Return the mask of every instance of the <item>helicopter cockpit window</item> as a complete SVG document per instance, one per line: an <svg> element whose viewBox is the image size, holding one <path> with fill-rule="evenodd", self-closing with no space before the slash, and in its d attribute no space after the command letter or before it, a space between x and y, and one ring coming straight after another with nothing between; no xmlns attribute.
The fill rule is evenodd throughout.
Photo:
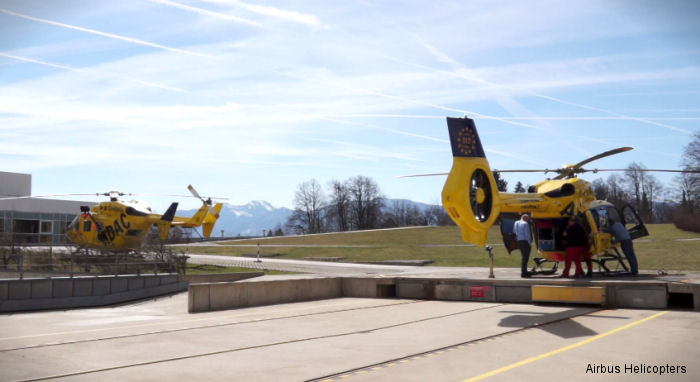
<svg viewBox="0 0 700 382"><path fill-rule="evenodd" d="M69 230L73 230L78 231L79 227L79 218L76 216L68 225L66 229Z"/></svg>
<svg viewBox="0 0 700 382"><path fill-rule="evenodd" d="M550 191L545 193L546 196L553 198L557 198L569 196L573 195L575 192L575 187L571 184L567 183L561 186L561 188Z"/></svg>
<svg viewBox="0 0 700 382"><path fill-rule="evenodd" d="M597 227L599 231L604 231L608 230L611 224L610 221L620 221L620 217L618 212L616 208L612 206L603 206L591 209L591 212Z"/></svg>
<svg viewBox="0 0 700 382"><path fill-rule="evenodd" d="M127 215L136 216L147 216L148 214L137 210L134 208L130 206L128 207L127 207L125 211Z"/></svg>
<svg viewBox="0 0 700 382"><path fill-rule="evenodd" d="M90 232L91 230L91 222L89 220L85 220L87 221L84 221L83 230L85 232Z"/></svg>
<svg viewBox="0 0 700 382"><path fill-rule="evenodd" d="M596 227L599 231L604 230L608 227L608 215L606 207L591 208L591 212L594 219L593 219L597 227Z"/></svg>

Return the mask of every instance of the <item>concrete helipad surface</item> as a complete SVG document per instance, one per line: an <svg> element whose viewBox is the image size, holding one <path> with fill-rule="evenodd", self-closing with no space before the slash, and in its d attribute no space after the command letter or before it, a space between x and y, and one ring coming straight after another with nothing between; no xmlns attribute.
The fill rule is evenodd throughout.
<svg viewBox="0 0 700 382"><path fill-rule="evenodd" d="M0 380L205 380L240 381L365 380L409 381L514 380L655 380L694 381L700 379L700 368L696 362L700 357L700 315L690 311L610 310L588 307L541 306L494 303L346 298L194 314L187 314L187 294L108 308L0 315Z"/></svg>

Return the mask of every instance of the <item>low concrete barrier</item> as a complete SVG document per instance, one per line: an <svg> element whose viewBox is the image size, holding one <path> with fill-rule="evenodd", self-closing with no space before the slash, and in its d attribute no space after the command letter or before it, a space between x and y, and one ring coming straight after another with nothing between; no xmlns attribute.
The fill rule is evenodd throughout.
<svg viewBox="0 0 700 382"><path fill-rule="evenodd" d="M0 280L0 312L9 312L54 309L61 309L108 305L187 290L187 282L179 281L177 274L163 274L161 275L130 275L108 276L83 276L71 278L66 277L45 279Z"/></svg>
<svg viewBox="0 0 700 382"><path fill-rule="evenodd" d="M565 303L583 302L599 304L612 308L667 309L669 293L692 294L695 310L700 310L700 284L685 284L672 286L668 283L657 281L650 282L607 280L596 281L584 280L543 280L529 279L519 280L418 278L366 277L344 277L340 278L316 278L214 283L190 284L188 310L192 312L232 309L254 306L344 297L381 298L392 297L431 300L533 303L533 287L563 287L576 292L575 296L550 300ZM590 292L596 295L582 300L578 298ZM548 300L536 296L534 300L544 301Z"/></svg>
<svg viewBox="0 0 700 382"><path fill-rule="evenodd" d="M192 313L216 310L234 309L246 307L284 303L336 298L342 296L342 280L338 278L313 278L309 279L295 279L247 282L231 282L190 284L188 291L188 311Z"/></svg>
<svg viewBox="0 0 700 382"><path fill-rule="evenodd" d="M257 277L263 276L265 272L236 272L232 273L212 274L179 275L179 281L185 281L191 283L201 283L224 282L229 282L242 280Z"/></svg>

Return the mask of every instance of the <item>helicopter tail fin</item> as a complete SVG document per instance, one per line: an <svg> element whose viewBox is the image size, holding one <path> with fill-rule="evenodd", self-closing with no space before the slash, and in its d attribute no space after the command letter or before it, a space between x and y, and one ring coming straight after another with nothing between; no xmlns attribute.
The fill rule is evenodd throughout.
<svg viewBox="0 0 700 382"><path fill-rule="evenodd" d="M160 240L164 240L166 239L177 208L178 204L177 202L173 202L163 215L162 215L160 220L157 224L159 235Z"/></svg>
<svg viewBox="0 0 700 382"><path fill-rule="evenodd" d="M218 218L222 207L222 203L217 203L213 208L216 214L214 216L210 213L206 214L206 215L202 224L202 233L204 237L210 237L212 231L216 221Z"/></svg>
<svg viewBox="0 0 700 382"><path fill-rule="evenodd" d="M451 218L460 228L463 240L478 246L484 246L489 228L498 217L500 210L500 199L495 180L491 171L482 146L473 119L466 118L447 118L447 122L453 155L453 164L442 191L442 202L444 208Z"/></svg>

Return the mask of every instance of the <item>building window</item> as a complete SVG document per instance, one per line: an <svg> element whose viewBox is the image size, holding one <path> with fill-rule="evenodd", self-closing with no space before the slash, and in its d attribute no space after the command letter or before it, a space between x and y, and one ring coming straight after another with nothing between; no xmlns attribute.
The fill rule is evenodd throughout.
<svg viewBox="0 0 700 382"><path fill-rule="evenodd" d="M46 233L50 234L53 233L53 226L52 221L41 221L41 233Z"/></svg>

